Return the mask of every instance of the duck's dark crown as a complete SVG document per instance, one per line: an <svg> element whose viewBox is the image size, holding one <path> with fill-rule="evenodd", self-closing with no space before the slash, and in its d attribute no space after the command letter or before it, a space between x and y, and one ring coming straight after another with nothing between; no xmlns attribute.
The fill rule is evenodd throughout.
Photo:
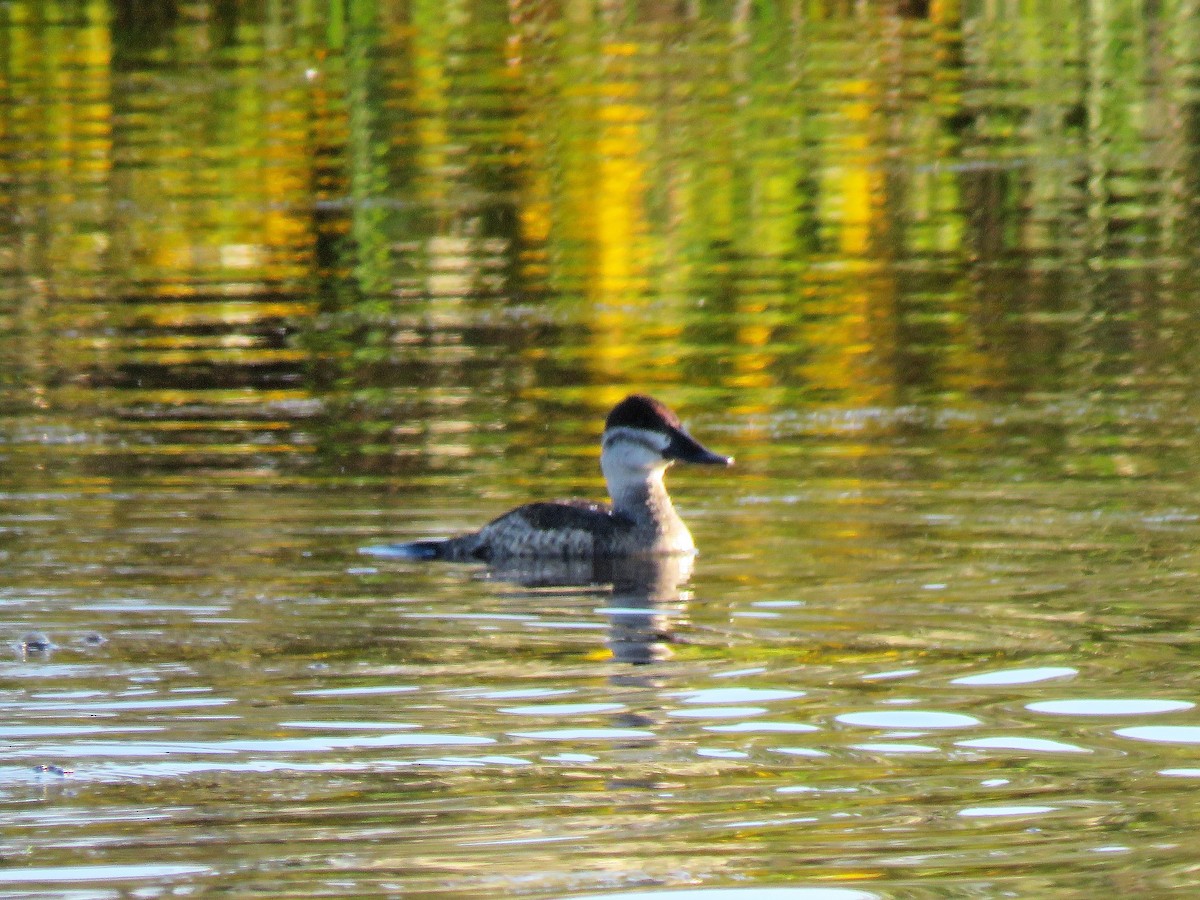
<svg viewBox="0 0 1200 900"><path fill-rule="evenodd" d="M662 432L682 430L681 420L670 409L660 402L646 395L635 394L629 396L619 403L609 414L605 422L605 430L620 427L630 427Z"/></svg>

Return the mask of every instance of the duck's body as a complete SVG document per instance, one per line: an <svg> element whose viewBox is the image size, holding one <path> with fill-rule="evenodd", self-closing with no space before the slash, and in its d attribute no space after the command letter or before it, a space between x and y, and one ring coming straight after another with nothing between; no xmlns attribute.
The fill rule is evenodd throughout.
<svg viewBox="0 0 1200 900"><path fill-rule="evenodd" d="M711 452L689 436L671 410L649 397L634 394L618 404L608 416L602 441L601 465L612 501L611 505L582 500L539 502L521 506L490 522L479 531L446 540L424 541L366 549L377 555L407 558L494 562L517 559L578 558L651 554L690 554L696 552L692 536L674 508L662 480L666 470L675 460L702 464L731 465L732 459Z"/></svg>
<svg viewBox="0 0 1200 900"><path fill-rule="evenodd" d="M632 519L614 511L610 505L583 500L561 500L532 503L516 508L494 520L476 532L447 540L419 542L408 546L423 552L426 557L462 561L493 561L527 558L582 558L600 555L620 555L634 552L646 539L640 541L636 524Z"/></svg>

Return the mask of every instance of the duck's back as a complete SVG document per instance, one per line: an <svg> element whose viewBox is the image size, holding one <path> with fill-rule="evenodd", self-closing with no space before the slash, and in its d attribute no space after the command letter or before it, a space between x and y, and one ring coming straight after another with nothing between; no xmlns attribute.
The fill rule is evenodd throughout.
<svg viewBox="0 0 1200 900"><path fill-rule="evenodd" d="M632 519L614 511L609 505L585 500L563 500L523 505L495 519L477 532L439 543L437 556L446 559L494 561L504 559L537 558L580 558L619 552L635 528Z"/></svg>
<svg viewBox="0 0 1200 900"><path fill-rule="evenodd" d="M563 500L550 502L536 502L519 507L494 520L478 532L479 545L474 558L488 559L539 557L584 557L612 552L621 535L632 530L632 521L614 512L609 505L585 500Z"/></svg>

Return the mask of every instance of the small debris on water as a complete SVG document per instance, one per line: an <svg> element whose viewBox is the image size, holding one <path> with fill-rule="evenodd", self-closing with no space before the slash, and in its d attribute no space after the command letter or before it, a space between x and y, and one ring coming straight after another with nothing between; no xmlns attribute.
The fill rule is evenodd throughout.
<svg viewBox="0 0 1200 900"><path fill-rule="evenodd" d="M20 646L23 653L42 653L50 651L54 646L49 636L42 632L29 632L22 637L20 641Z"/></svg>
<svg viewBox="0 0 1200 900"><path fill-rule="evenodd" d="M50 774L65 777L74 774L73 770L64 768L56 765L41 764L34 767L34 771L40 774Z"/></svg>

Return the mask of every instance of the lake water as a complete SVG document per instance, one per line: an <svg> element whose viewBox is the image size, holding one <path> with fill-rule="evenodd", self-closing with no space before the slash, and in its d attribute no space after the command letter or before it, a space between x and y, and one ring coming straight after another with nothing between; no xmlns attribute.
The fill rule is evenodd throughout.
<svg viewBox="0 0 1200 900"><path fill-rule="evenodd" d="M0 898L245 895L565 898L626 895L719 900L1190 895L1199 889L1200 682L1195 605L1200 582L1200 284L1200 18L1194 4L839 3L284 2L8 2L0 16ZM606 410L634 389L659 395L734 469L673 469L668 482L702 552L694 561L511 570L381 561L358 553L363 545L469 530L524 500L603 495L596 444Z"/></svg>

